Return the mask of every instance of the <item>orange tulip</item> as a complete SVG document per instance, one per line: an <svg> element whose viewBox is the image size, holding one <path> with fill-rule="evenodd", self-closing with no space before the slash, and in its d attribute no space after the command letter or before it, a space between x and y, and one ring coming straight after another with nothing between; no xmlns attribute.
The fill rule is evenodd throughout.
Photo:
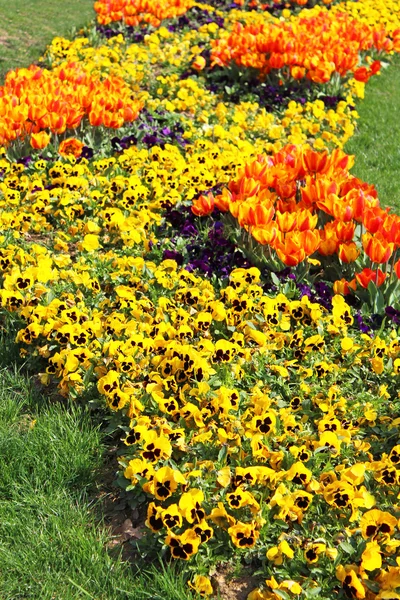
<svg viewBox="0 0 400 600"><path fill-rule="evenodd" d="M275 210L272 205L262 204L256 204L250 205L244 202L239 209L238 221L241 226L244 223L248 225L255 226L260 226L267 225L272 219L274 215ZM242 207L244 210L242 218L241 216L241 211Z"/></svg>
<svg viewBox="0 0 400 600"><path fill-rule="evenodd" d="M352 218L359 222L362 221L362 217L366 206L366 200L363 191L355 188L349 190L346 194L342 196L341 200L345 206L350 206L352 211Z"/></svg>
<svg viewBox="0 0 400 600"><path fill-rule="evenodd" d="M302 202L306 207L310 207L314 205L330 214L332 213L332 205L331 196L337 194L338 188L337 184L328 180L322 179L315 180L310 178L307 178L305 186L301 187Z"/></svg>
<svg viewBox="0 0 400 600"><path fill-rule="evenodd" d="M387 216L382 226L382 233L386 241L394 243L400 246L400 216L398 215L392 214Z"/></svg>
<svg viewBox="0 0 400 600"><path fill-rule="evenodd" d="M349 282L343 278L340 280L336 280L333 285L333 290L335 294L346 295L350 294L352 290L355 291L357 286L356 283L355 279Z"/></svg>
<svg viewBox="0 0 400 600"><path fill-rule="evenodd" d="M257 160L245 165L244 170L244 176L250 178L257 179L261 181L267 170L269 168L273 165L272 161L269 156L267 161L265 160L266 156L262 156Z"/></svg>
<svg viewBox="0 0 400 600"><path fill-rule="evenodd" d="M35 149L44 149L49 144L51 137L47 132L42 131L40 132L31 134L30 142L31 146Z"/></svg>
<svg viewBox="0 0 400 600"><path fill-rule="evenodd" d="M278 195L281 198L285 200L293 197L296 193L296 183L295 181L287 182L282 182L278 181L275 187Z"/></svg>
<svg viewBox="0 0 400 600"><path fill-rule="evenodd" d="M260 182L257 181L251 178L242 178L239 183L239 193L247 199L248 198L256 195L260 188Z"/></svg>
<svg viewBox="0 0 400 600"><path fill-rule="evenodd" d="M275 216L276 218L276 222L278 227L281 232L286 233L294 230L297 226L297 215L294 211L293 213L289 212L283 212L277 211Z"/></svg>
<svg viewBox="0 0 400 600"><path fill-rule="evenodd" d="M297 226L299 231L312 230L317 226L318 220L318 215L316 214L313 215L310 210L303 210L297 211Z"/></svg>
<svg viewBox="0 0 400 600"><path fill-rule="evenodd" d="M225 212L229 211L231 200L232 202L232 196L230 192L225 188L224 187L221 194L216 196L215 199L215 205L221 212Z"/></svg>
<svg viewBox="0 0 400 600"><path fill-rule="evenodd" d="M332 214L334 218L344 222L348 222L352 220L354 215L352 205L344 201L340 198L334 197L332 204Z"/></svg>
<svg viewBox="0 0 400 600"><path fill-rule="evenodd" d="M339 246L338 255L340 260L345 263L350 263L355 261L359 257L360 252L355 243L352 242L347 244L340 244Z"/></svg>
<svg viewBox="0 0 400 600"><path fill-rule="evenodd" d="M369 283L372 281L378 286L382 285L385 280L386 276L380 269L372 270L368 268L364 268L360 273L356 274L356 279L359 284L364 288L368 288Z"/></svg>
<svg viewBox="0 0 400 600"><path fill-rule="evenodd" d="M367 83L372 74L366 67L359 67L358 69L354 70L353 75L355 80L360 82Z"/></svg>
<svg viewBox="0 0 400 600"><path fill-rule="evenodd" d="M251 230L251 234L260 244L265 245L272 245L280 239L280 232L272 220L269 224L260 226L252 227Z"/></svg>
<svg viewBox="0 0 400 600"><path fill-rule="evenodd" d="M60 143L58 150L59 154L64 157L71 155L77 158L81 155L82 150L84 146L83 142L75 138L67 138Z"/></svg>
<svg viewBox="0 0 400 600"><path fill-rule="evenodd" d="M387 214L384 210L379 207L372 207L370 208L366 208L363 215L363 223L366 228L369 232L373 234L377 232L381 226L385 219Z"/></svg>
<svg viewBox="0 0 400 600"><path fill-rule="evenodd" d="M337 238L342 243L346 242L347 243L353 241L356 226L354 222L334 221L326 225L326 229L330 226L335 230Z"/></svg>
<svg viewBox="0 0 400 600"><path fill-rule="evenodd" d="M336 253L337 249L339 245L339 241L336 236L337 235L331 234L327 235L325 231L322 231L320 234L321 239L320 244L318 251L322 256L330 256Z"/></svg>
<svg viewBox="0 0 400 600"><path fill-rule="evenodd" d="M372 75L379 73L381 68L381 63L379 60L375 60L370 66L370 71Z"/></svg>
<svg viewBox="0 0 400 600"><path fill-rule="evenodd" d="M288 266L295 266L301 262L306 258L306 254L303 248L297 246L291 242L285 240L285 243L279 246L276 250L278 256L283 263Z"/></svg>
<svg viewBox="0 0 400 600"><path fill-rule="evenodd" d="M306 69L303 67L296 66L292 66L290 72L292 77L297 80L304 78L305 74L306 74Z"/></svg>
<svg viewBox="0 0 400 600"><path fill-rule="evenodd" d="M197 216L204 216L208 215L212 213L214 209L215 203L213 194L210 192L206 195L202 195L198 198L194 200L191 209L193 213Z"/></svg>
<svg viewBox="0 0 400 600"><path fill-rule="evenodd" d="M316 252L320 244L321 238L318 230L304 230L298 233L299 237L302 241L307 256L310 256Z"/></svg>
<svg viewBox="0 0 400 600"><path fill-rule="evenodd" d="M342 169L348 172L354 165L355 159L354 155L349 155L339 148L335 148L331 154L330 161L331 167L335 170Z"/></svg>
<svg viewBox="0 0 400 600"><path fill-rule="evenodd" d="M310 173L314 174L318 173L322 173L326 170L329 165L328 162L329 156L326 151L322 152L322 153L310 150L305 150L302 155L302 161L304 169Z"/></svg>
<svg viewBox="0 0 400 600"><path fill-rule="evenodd" d="M378 237L378 235L373 236L367 233L362 236L362 241L363 247L365 252L372 262L379 264L386 263L389 259L392 254L394 248L394 244L386 242L384 239Z"/></svg>
<svg viewBox="0 0 400 600"><path fill-rule="evenodd" d="M284 241L279 243L276 247L276 251L280 259L288 266L294 266L303 261L308 256L310 256L317 250L320 243L320 237L318 231L307 230L300 232L297 231L286 234Z"/></svg>

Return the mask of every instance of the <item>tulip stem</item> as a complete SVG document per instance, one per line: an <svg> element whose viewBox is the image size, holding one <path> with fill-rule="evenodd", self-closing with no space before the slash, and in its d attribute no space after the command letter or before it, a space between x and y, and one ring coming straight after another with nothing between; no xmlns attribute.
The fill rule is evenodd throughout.
<svg viewBox="0 0 400 600"><path fill-rule="evenodd" d="M396 261L395 260L397 252L398 251L394 250L392 256L391 266L390 279L391 281L394 269L394 265Z"/></svg>

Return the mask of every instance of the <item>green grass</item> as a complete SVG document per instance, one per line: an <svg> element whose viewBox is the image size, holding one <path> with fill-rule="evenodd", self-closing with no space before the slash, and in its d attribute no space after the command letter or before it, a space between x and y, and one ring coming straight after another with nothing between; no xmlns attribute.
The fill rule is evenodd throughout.
<svg viewBox="0 0 400 600"><path fill-rule="evenodd" d="M350 139L345 148L346 152L355 155L355 165L351 172L361 179L376 186L379 198L383 205L392 207L399 212L400 208L400 108L400 56L396 55L392 60L392 64L382 71L382 75L372 78L366 87L365 98L357 103L357 107L360 117L356 134Z"/></svg>
<svg viewBox="0 0 400 600"><path fill-rule="evenodd" d="M0 599L5 600L52 600L56 598L64 600L90 599L101 600L186 600L190 595L183 575L170 570L152 567L140 574L134 574L132 567L118 556L111 556L107 550L110 534L99 518L101 505L92 502L102 465L105 446L104 437L85 408L76 404L51 403L35 391L27 378L16 366L0 368L0 512ZM0 347L2 363L9 363L9 347Z"/></svg>
<svg viewBox="0 0 400 600"><path fill-rule="evenodd" d="M7 71L19 67L26 67L37 60L54 37L66 35L74 28L79 28L83 26L95 16L93 5L95 0L0 0L0 83L2 82Z"/></svg>

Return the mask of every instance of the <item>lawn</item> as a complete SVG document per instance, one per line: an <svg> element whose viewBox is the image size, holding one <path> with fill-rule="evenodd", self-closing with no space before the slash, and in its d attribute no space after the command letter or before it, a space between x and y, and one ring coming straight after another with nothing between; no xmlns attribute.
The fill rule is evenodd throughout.
<svg viewBox="0 0 400 600"><path fill-rule="evenodd" d="M56 36L64 36L69 34L73 29L77 30L94 17L93 0L29 0L1 0L0 5L0 83L3 79L7 71L19 67L27 67L31 64L38 61L46 46Z"/></svg>
<svg viewBox="0 0 400 600"><path fill-rule="evenodd" d="M357 108L360 116L356 133L347 143L345 148L348 153L355 154L357 158L355 166L352 171L359 178L375 185L378 191L380 201L386 206L392 207L398 211L400 207L400 180L399 176L400 160L400 103L399 99L400 79L400 58L395 56L388 67L383 69L380 76L369 82L364 100L359 101Z"/></svg>

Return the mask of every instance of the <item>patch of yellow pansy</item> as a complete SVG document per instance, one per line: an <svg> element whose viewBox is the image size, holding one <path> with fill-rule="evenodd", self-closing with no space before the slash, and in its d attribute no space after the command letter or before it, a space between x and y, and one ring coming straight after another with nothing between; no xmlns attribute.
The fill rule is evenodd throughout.
<svg viewBox="0 0 400 600"><path fill-rule="evenodd" d="M199 29L190 31L173 33L169 32L167 28L162 28L151 34L145 36L144 44L151 56L151 63L157 63L158 67L168 66L185 68L189 67L194 57L201 52L201 48L197 45L209 42L211 33L219 29L213 23L214 27L207 26Z"/></svg>
<svg viewBox="0 0 400 600"><path fill-rule="evenodd" d="M400 28L400 4L399 0L359 0L355 2L350 1L346 2L341 2L332 6L330 10L333 12L346 12L359 21L367 24L372 27L379 26L383 26L389 35Z"/></svg>
<svg viewBox="0 0 400 600"><path fill-rule="evenodd" d="M42 383L57 379L61 393L81 394L95 385L110 410L121 413L121 424L127 425L125 472L134 489L143 489L149 498L147 525L170 546L173 557L187 560L213 539L215 528L237 549L263 548L271 565L295 555L306 563L333 559L334 538L305 547L301 526L314 521L314 507L330 511L332 532L340 518L342 527L368 517L379 525L386 516L371 514L382 492L397 485L399 453L395 447L367 453L375 440L359 428L393 426L384 404L376 405L373 390L356 401L346 396L337 383L345 371L344 361L353 355L375 378L376 395L392 396L391 376L400 372L400 341L396 338L359 336L348 328L342 316L350 310L342 297L335 299L332 314L306 297L297 302L280 295L273 299L263 293L258 269L232 271L230 285L219 292L208 282L178 267L174 261L151 263L138 256L123 234L145 228L148 241L152 222L158 223L157 198L172 196L175 183L191 192L201 169L208 178L211 163L217 180L226 171L222 168L240 164L241 151L224 140L221 150L210 140L198 140L183 157L176 147L128 150L117 158L96 160L91 167L58 161L49 168L47 176L38 164L42 187L52 181L56 188L37 190L38 174L28 178L22 169L11 168L1 195L4 203L9 185L22 188L18 203L11 194L9 204L18 215L26 200L43 203L54 234L48 248L24 238L25 250L2 239L1 260L3 283L0 294L2 306L26 321L16 337L25 352L39 356L48 365L41 375ZM297 541L288 548L282 541L265 546L264 528L281 534L275 520L286 520L296 528ZM367 547L360 560L366 571L377 562L375 547ZM321 470L319 457L326 453L331 471ZM147 206L132 217L129 201ZM275 388L277 381L288 382L285 394ZM164 464L173 458L175 467ZM341 343L331 343L334 335ZM396 540L384 538L386 545ZM390 564L385 554L383 566ZM124 241L119 250L116 241Z"/></svg>
<svg viewBox="0 0 400 600"><path fill-rule="evenodd" d="M170 112L178 112L187 113L194 115L200 110L206 107L212 107L216 98L214 94L203 87L197 80L190 78L181 80L177 74L173 74L169 76L157 75L157 85L154 90L155 97L147 101L148 108L155 110L160 106Z"/></svg>
<svg viewBox="0 0 400 600"><path fill-rule="evenodd" d="M88 49L90 42L87 37L77 37L72 40L60 37L55 37L46 49L46 56L51 59L52 63L56 65L64 60L73 61L79 60L81 53L85 53Z"/></svg>
<svg viewBox="0 0 400 600"><path fill-rule="evenodd" d="M196 7L213 14L217 16L223 17L226 13L224 11L220 10L213 6L205 2L206 3L200 2L194 2L192 6Z"/></svg>
<svg viewBox="0 0 400 600"><path fill-rule="evenodd" d="M149 61L149 53L144 45L131 45L132 50L128 53L124 37L120 34L107 40L101 46L92 46L89 39L85 37L77 38L73 41L69 41L63 38L55 38L46 51L47 58L51 60L52 66L66 66L71 62L78 63L85 72L102 77L107 75L120 77L132 84L139 84L145 77L145 66Z"/></svg>
<svg viewBox="0 0 400 600"><path fill-rule="evenodd" d="M37 162L34 174L29 179L22 166L18 175L10 162L8 172L0 186L1 220L3 230L13 232L13 237L29 242L33 233L49 235L48 242L54 244L56 250L67 253L79 251L92 253L110 247L134 247L136 253L144 253L155 240L153 228L161 222L162 210L183 200L189 200L199 193L221 183L228 182L247 161L255 156L254 147L246 141L233 143L226 141L215 143L208 139L200 139L187 148L185 155L175 146L167 144L164 148L154 147L150 150L133 147L123 153L117 158L100 159L92 162L90 171L84 161L79 164L64 158L51 164L46 172L42 161Z"/></svg>
<svg viewBox="0 0 400 600"><path fill-rule="evenodd" d="M182 122L185 128L184 138L192 140L200 135L208 137L214 140L228 140L233 143L237 140L248 140L253 144L255 153L279 151L286 143L300 144L307 143L318 149L329 147L342 147L353 134L357 115L351 104L353 98L349 95L347 101L341 101L335 109L327 109L322 101L307 102L304 106L292 100L281 116L268 112L256 103L246 102L241 102L236 105L231 105L221 102L210 104L200 111L201 104L196 104L196 113L192 116L183 117Z"/></svg>
<svg viewBox="0 0 400 600"><path fill-rule="evenodd" d="M187 147L184 156L176 146L166 144L165 148L154 147L150 150L132 148L126 151L119 157L118 162L124 169L131 173L138 172L141 179L141 185L146 186L152 199L146 202L149 209L159 210L166 206L175 204L180 200L187 200L192 198L201 191L205 191L217 184L227 182L246 162L250 158L255 156L255 149L251 143L238 140L234 143L228 140L223 140L215 142L207 138L200 138Z"/></svg>
<svg viewBox="0 0 400 600"><path fill-rule="evenodd" d="M224 29L220 29L220 35L225 35L224 30L229 31L235 23L241 23L244 25L251 25L255 24L258 25L272 23L278 23L281 19L271 15L268 11L263 11L263 12L232 9L225 15L224 24ZM287 15L292 14L287 11Z"/></svg>
<svg viewBox="0 0 400 600"><path fill-rule="evenodd" d="M146 35L143 42L131 44L127 43L122 34L112 37L99 46L91 46L88 38L78 38L71 42L62 38L56 38L46 52L53 65L66 65L71 62L77 62L85 71L94 75L102 76L106 74L120 77L132 84L153 85L154 77L157 72L172 72L178 68L185 69L189 68L195 58L202 50L201 44L209 42L210 36L216 34L218 27L214 24L209 24L196 31L188 31L184 33L171 33L166 27L162 27L153 33ZM154 65L155 73L148 65Z"/></svg>

